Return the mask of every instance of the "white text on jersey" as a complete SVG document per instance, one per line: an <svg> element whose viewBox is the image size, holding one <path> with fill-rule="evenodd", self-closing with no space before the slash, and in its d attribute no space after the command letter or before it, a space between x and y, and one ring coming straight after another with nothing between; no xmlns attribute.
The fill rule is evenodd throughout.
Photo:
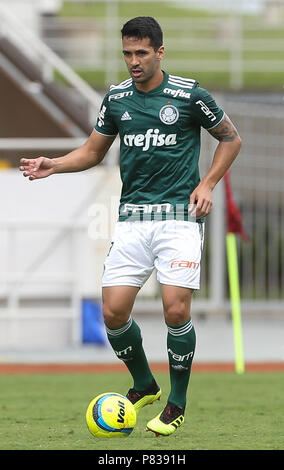
<svg viewBox="0 0 284 470"><path fill-rule="evenodd" d="M162 91L167 94L171 94L174 97L178 97L185 98L189 99L191 95L192 94L188 93L181 89L177 89L177 90L169 88L166 88Z"/></svg>
<svg viewBox="0 0 284 470"><path fill-rule="evenodd" d="M124 97L133 95L133 91L125 91L127 92L122 92L111 95L108 97L108 101L119 99L123 98Z"/></svg>
<svg viewBox="0 0 284 470"><path fill-rule="evenodd" d="M203 112L209 119L212 122L216 120L216 117L211 110L207 107L203 101L200 100L195 103L199 105L200 105L201 109Z"/></svg>
<svg viewBox="0 0 284 470"><path fill-rule="evenodd" d="M145 135L143 134L125 134L123 140L125 145L130 147L134 146L138 147L142 147L142 151L146 151L152 146L170 146L177 145L176 134L160 134L159 129L148 129Z"/></svg>

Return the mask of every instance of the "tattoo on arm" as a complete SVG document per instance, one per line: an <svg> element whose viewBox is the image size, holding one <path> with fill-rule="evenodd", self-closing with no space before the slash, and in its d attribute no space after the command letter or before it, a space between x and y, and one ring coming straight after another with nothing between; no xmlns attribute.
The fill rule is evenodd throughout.
<svg viewBox="0 0 284 470"><path fill-rule="evenodd" d="M208 132L214 137L218 140L224 142L231 142L235 140L238 136L238 133L236 129L230 119L225 115L224 119L215 127L213 129L209 129Z"/></svg>

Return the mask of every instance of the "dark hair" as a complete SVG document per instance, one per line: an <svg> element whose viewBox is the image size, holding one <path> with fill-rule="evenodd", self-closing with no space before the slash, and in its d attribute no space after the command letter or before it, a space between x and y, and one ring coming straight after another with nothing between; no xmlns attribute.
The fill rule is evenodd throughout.
<svg viewBox="0 0 284 470"><path fill-rule="evenodd" d="M125 36L131 37L135 37L139 39L143 39L144 38L149 37L151 46L156 50L163 44L163 33L160 26L156 20L152 17L140 16L142 17L137 17L130 20L125 24L121 30L122 38Z"/></svg>

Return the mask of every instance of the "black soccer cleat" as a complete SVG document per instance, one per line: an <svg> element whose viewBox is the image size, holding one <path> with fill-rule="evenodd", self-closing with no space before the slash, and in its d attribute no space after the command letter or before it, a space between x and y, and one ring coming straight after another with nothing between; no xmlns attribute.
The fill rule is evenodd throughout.
<svg viewBox="0 0 284 470"><path fill-rule="evenodd" d="M155 380L154 380L150 387L147 389L143 391L139 391L133 388L131 388L128 392L126 396L131 402L133 404L137 414L140 410L143 407L149 404L151 404L157 400L160 400L161 392L161 390Z"/></svg>
<svg viewBox="0 0 284 470"><path fill-rule="evenodd" d="M177 428L183 424L184 420L184 416L185 408L180 407L172 403L168 402L166 406L162 412L154 418L147 423L147 430L154 432L157 436L162 435L167 436L172 434Z"/></svg>

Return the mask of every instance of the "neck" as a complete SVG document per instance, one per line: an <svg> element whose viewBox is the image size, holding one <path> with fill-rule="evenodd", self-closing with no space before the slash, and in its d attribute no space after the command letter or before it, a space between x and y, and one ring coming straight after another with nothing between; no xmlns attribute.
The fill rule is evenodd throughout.
<svg viewBox="0 0 284 470"><path fill-rule="evenodd" d="M163 74L162 70L160 70L156 72L154 76L153 76L148 80L144 82L139 83L135 82L136 88L140 91L145 93L150 91L158 87L162 82L164 78L164 74Z"/></svg>

